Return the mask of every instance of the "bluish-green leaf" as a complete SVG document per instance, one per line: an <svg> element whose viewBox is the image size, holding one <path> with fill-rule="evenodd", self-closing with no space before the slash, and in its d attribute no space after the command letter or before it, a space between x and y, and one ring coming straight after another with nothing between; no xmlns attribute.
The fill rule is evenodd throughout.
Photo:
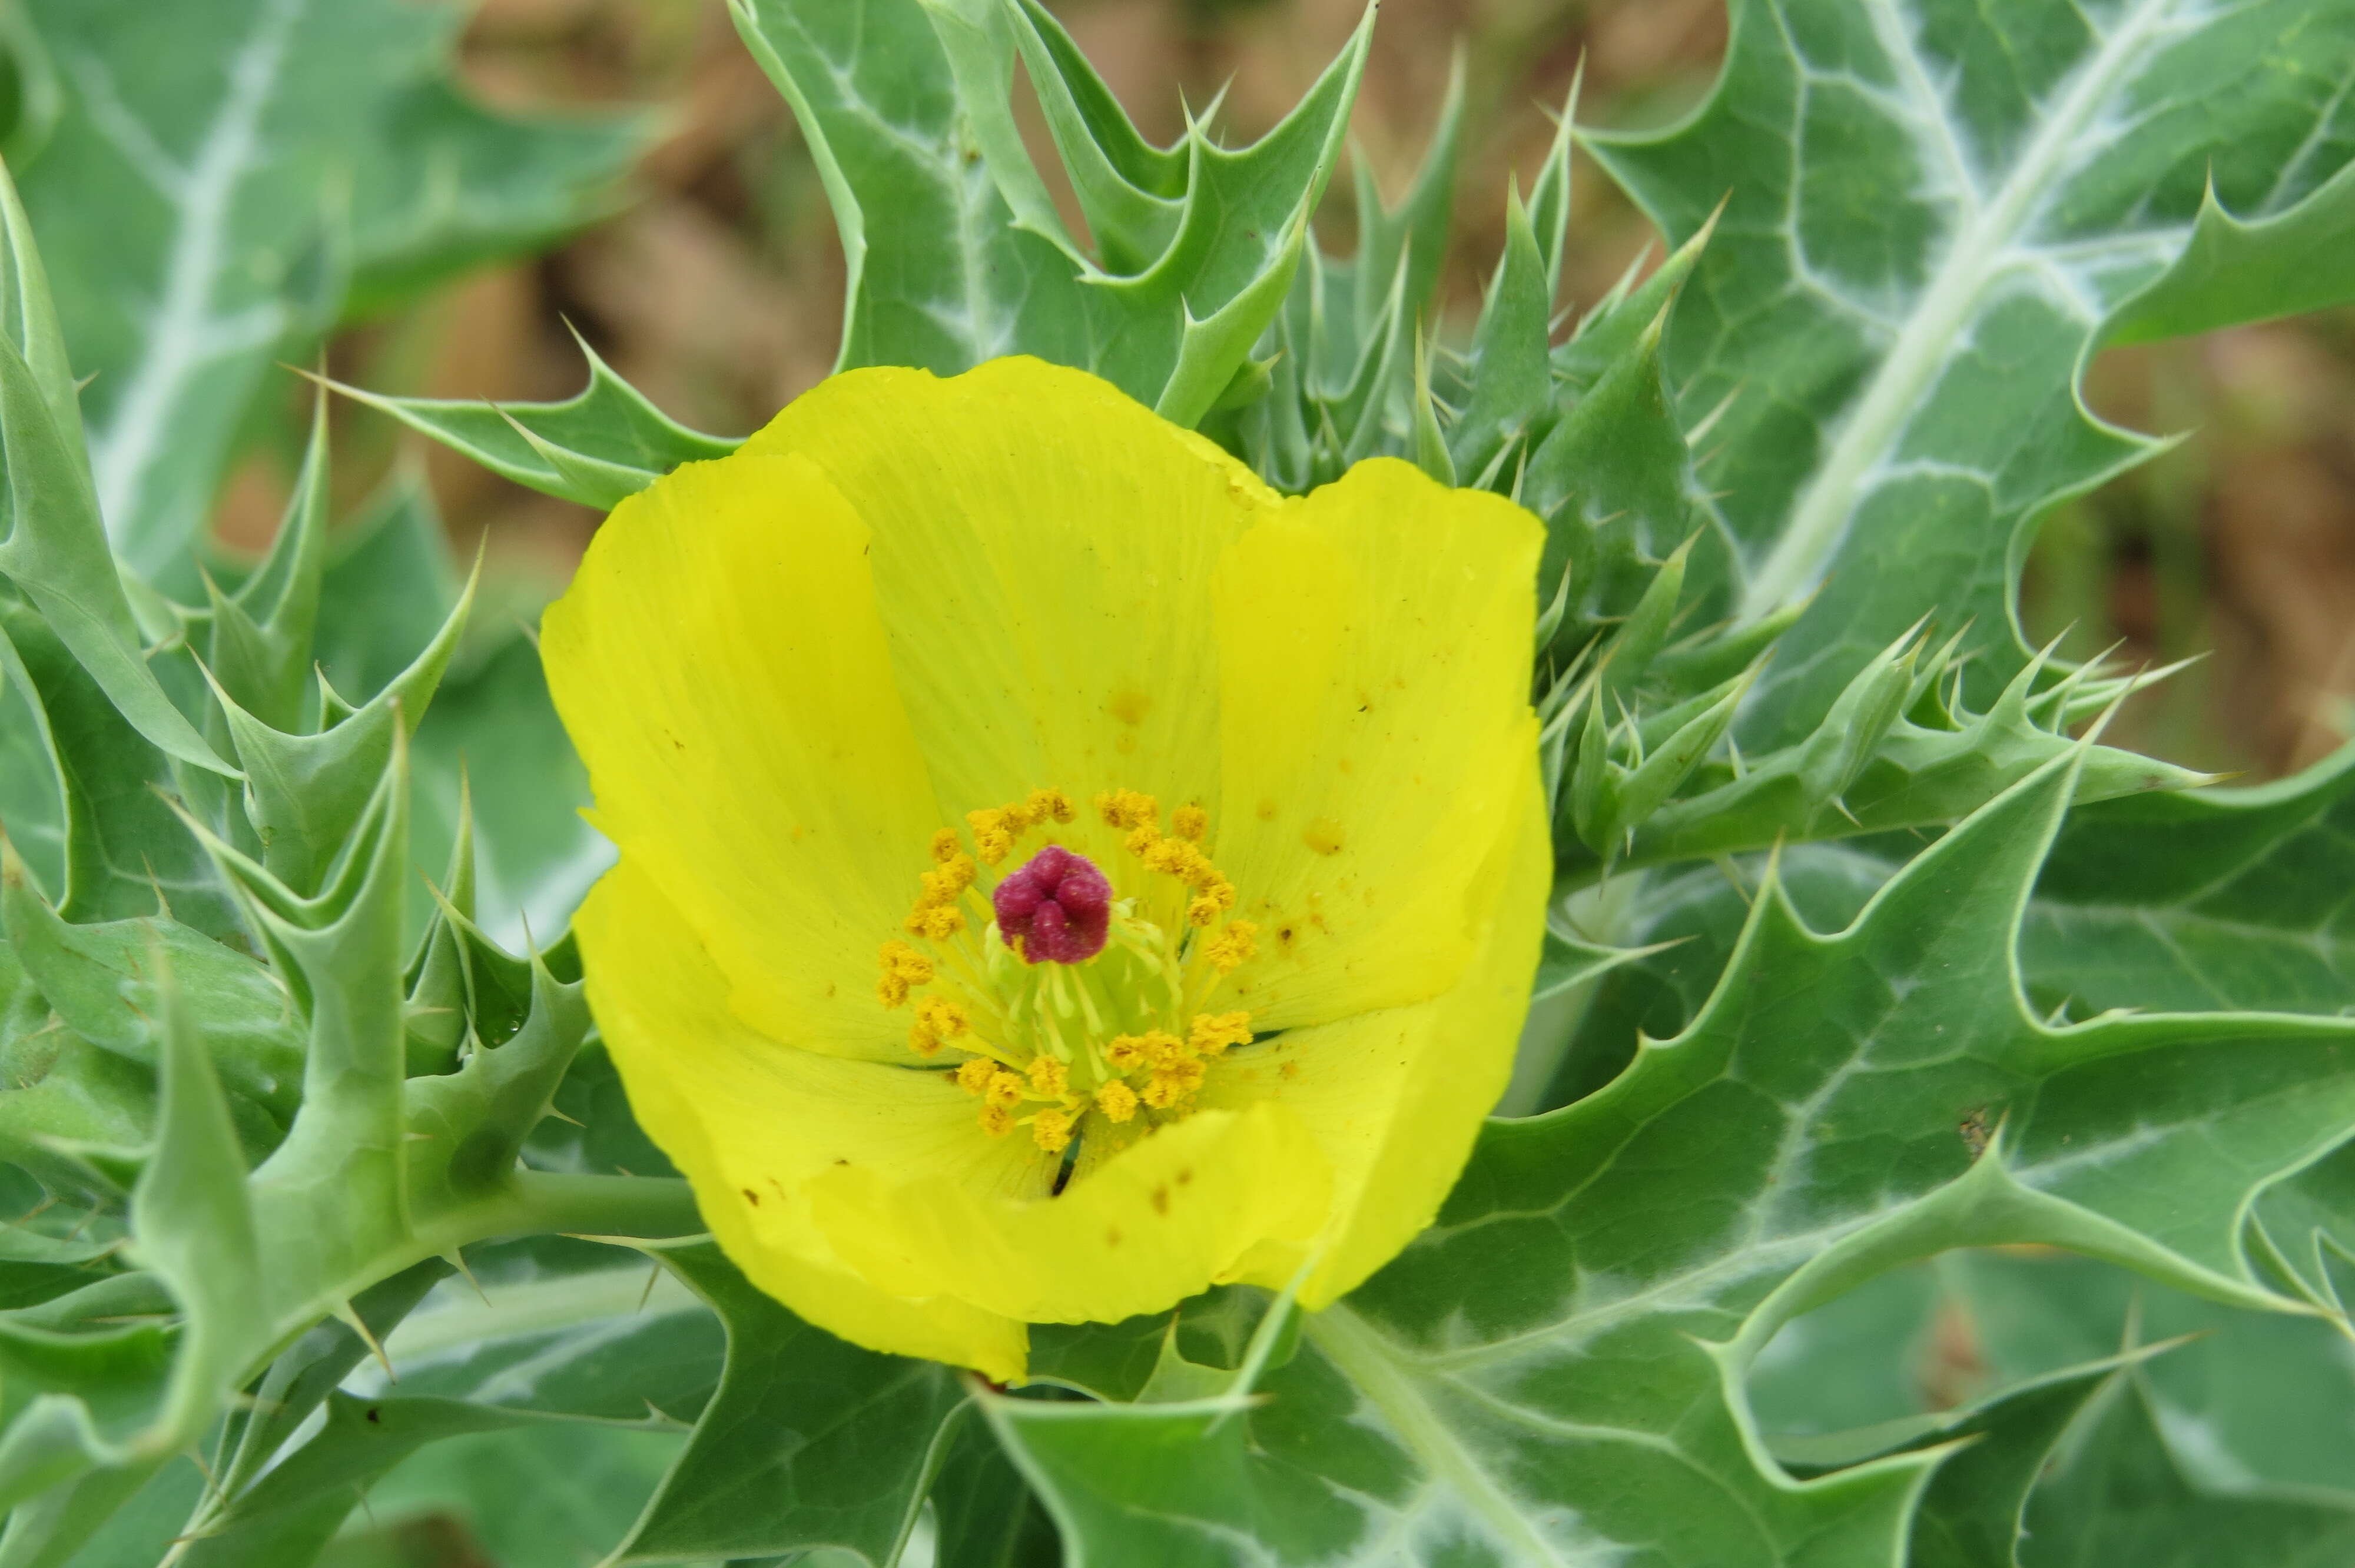
<svg viewBox="0 0 2355 1568"><path fill-rule="evenodd" d="M1968 625L1984 682L2001 682L2025 661L2009 629L2009 597L2031 524L2051 504L2142 459L2150 443L2093 419L2075 395L2081 366L2114 315L2196 247L2203 255L2168 284L2168 320L2209 326L2281 308L2258 293L2264 267L2286 268L2337 220L2355 132L2340 87L2355 63L2355 12L2294 0L2216 8L2182 0L2112 0L2089 5L1748 2L1737 5L1723 71L1710 98L1682 124L1653 135L1589 135L1589 146L1675 241L1695 233L1721 201L1726 213L1673 322L1667 357L1689 422L1726 404L1705 471L1751 567L1743 611L1763 616L1815 592L1743 731L1756 744L1795 738L1862 662L1925 612L1949 631ZM2345 298L2355 280L2339 260L2302 270L2296 304ZM2247 228L2230 237L2200 216L2210 190Z"/></svg>

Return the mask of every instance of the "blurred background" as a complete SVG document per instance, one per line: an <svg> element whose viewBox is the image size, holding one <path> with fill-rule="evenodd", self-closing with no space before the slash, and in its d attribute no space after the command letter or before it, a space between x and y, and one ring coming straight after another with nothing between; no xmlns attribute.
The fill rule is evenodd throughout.
<svg viewBox="0 0 2355 1568"><path fill-rule="evenodd" d="M737 41L719 0L485 0L463 43L463 73L484 98L512 109L650 110L660 131L613 214L547 255L473 276L418 306L343 332L329 349L333 376L387 392L453 397L544 398L570 395L584 374L566 323L677 419L719 433L745 433L826 373L838 339L842 260L815 171L783 102ZM2028 634L2083 658L2113 646L2128 664L2204 660L2135 701L2112 738L2186 764L2269 779L2315 760L2355 727L2355 313L2344 312L2102 355L2088 376L2088 402L2104 418L2185 439L2160 460L2066 508L2047 524L2030 565L2021 613ZM1666 122L1706 92L1724 43L1721 0L1386 0L1353 129L1356 151L1392 196L1412 175L1443 94L1453 50L1465 51L1471 106L1445 298L1465 330L1502 238L1506 178L1533 175L1582 61L1580 122L1621 128ZM1054 7L1144 129L1166 140L1223 90L1220 120L1231 140L1257 135L1295 101L1357 23L1359 0L1069 0ZM355 503L400 463L421 463L461 550L483 539L497 562L555 591L597 521L585 510L521 489L346 403L338 405L338 485ZM1648 223L1582 159L1576 180L1564 304L1584 303L1659 248ZM275 524L298 453L306 398L291 376L229 485L223 542L259 546ZM1324 213L1335 235L1348 234L1349 184L1337 178Z"/></svg>

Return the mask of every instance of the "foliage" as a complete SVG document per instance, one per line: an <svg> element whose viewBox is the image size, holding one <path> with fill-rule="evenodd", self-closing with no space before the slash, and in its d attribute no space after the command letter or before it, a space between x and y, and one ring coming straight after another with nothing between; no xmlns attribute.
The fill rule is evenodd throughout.
<svg viewBox="0 0 2355 1568"><path fill-rule="evenodd" d="M1514 1086L1435 1226L1354 1296L1319 1314L1235 1287L1153 1319L1037 1330L1032 1386L1009 1390L835 1341L751 1288L706 1240L683 1185L635 1126L587 1014L565 918L606 860L529 643L453 561L413 484L331 537L324 419L269 556L225 562L199 536L272 357L308 358L325 330L596 214L641 127L507 119L466 100L442 66L456 13L381 0L208 0L165 8L29 0L3 29L19 86L0 211L0 1181L21 1217L0 1239L0 1568L392 1562L452 1517L507 1563L766 1562L1807 1565L2340 1562L2355 1539L2342 1334L2355 1255L2355 940L2346 904L2355 752L2273 786L2236 789L2098 742L2101 715L2143 675L2062 665L2020 642L2011 607L2037 522L2158 444L2090 414L2079 380L2102 347L2355 299L2355 7L2341 0L1740 1L1717 87L1684 122L1645 135L1565 129L1508 223L1477 322L1452 336L1434 304L1465 112L1459 83L1399 205L1357 179L1355 247L1331 255L1309 225L1336 171L1373 16L1284 122L1246 148L1197 120L1173 146L1149 143L1037 0L730 0L737 30L801 123L849 260L841 363L955 370L1010 352L1089 367L1299 492L1375 453L1519 499L1549 529L1530 676L1554 817L1555 919ZM602 506L732 442L676 424L592 355L580 397L500 408L355 393L520 483ZM1663 264L1557 320L1579 141L1667 235ZM1019 64L1062 168L1038 168L1010 106Z"/></svg>

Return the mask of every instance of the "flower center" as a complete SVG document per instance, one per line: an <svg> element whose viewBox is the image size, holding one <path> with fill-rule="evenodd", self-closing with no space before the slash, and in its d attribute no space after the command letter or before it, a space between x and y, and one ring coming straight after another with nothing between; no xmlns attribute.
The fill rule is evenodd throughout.
<svg viewBox="0 0 2355 1568"><path fill-rule="evenodd" d="M1026 1125L1040 1149L1060 1155L1088 1140L1110 1153L1190 1111L1210 1062L1252 1038L1248 1012L1208 1010L1224 979L1255 953L1255 926L1228 917L1237 894L1204 850L1209 818L1199 805L1181 805L1164 816L1153 798L1124 789L1096 799L1102 821L1123 833L1126 859L1106 871L1057 838L1078 813L1061 790L1039 789L1017 804L967 813L973 853L954 831L936 833L917 903L903 927L910 938L884 943L877 993L887 1011L915 1002L909 1044L919 1056L954 1066L955 1082L980 1099L979 1126L995 1137ZM1001 875L996 871L1033 832L1049 841L1026 862Z"/></svg>
<svg viewBox="0 0 2355 1568"><path fill-rule="evenodd" d="M1111 884L1091 860L1051 843L997 885L991 895L1001 939L1028 962L1080 963L1095 957L1106 946L1112 902Z"/></svg>

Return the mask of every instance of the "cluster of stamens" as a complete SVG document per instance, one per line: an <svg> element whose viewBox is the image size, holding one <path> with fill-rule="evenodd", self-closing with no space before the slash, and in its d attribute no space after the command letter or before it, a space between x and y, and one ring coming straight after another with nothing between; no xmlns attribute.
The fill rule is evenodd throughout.
<svg viewBox="0 0 2355 1568"><path fill-rule="evenodd" d="M1210 819L1200 805L1182 804L1169 812L1167 833L1155 799L1128 789L1099 795L1093 804L1136 865L1133 893L1122 897L1095 863L1056 841L1054 831L1079 814L1061 790L1038 789L1018 803L968 812L973 853L954 831L937 832L905 935L882 946L877 994L886 1010L914 1004L909 1047L925 1060L960 1052L954 1081L981 1102L977 1121L993 1137L1027 1126L1040 1150L1060 1155L1093 1128L1115 1148L1190 1110L1212 1061L1253 1038L1247 1010L1207 1011L1220 982L1256 953L1256 926L1230 916L1237 892L1205 851ZM1038 832L1049 842L1022 864L1001 872L1024 839Z"/></svg>

